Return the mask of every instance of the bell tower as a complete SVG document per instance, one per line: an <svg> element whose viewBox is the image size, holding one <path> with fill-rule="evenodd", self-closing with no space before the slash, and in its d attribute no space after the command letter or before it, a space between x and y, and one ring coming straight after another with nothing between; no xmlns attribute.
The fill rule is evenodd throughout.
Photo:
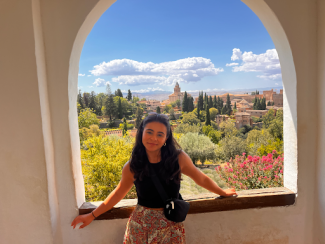
<svg viewBox="0 0 325 244"><path fill-rule="evenodd" d="M174 94L177 95L180 93L180 89L179 84L177 81L176 84L174 88Z"/></svg>

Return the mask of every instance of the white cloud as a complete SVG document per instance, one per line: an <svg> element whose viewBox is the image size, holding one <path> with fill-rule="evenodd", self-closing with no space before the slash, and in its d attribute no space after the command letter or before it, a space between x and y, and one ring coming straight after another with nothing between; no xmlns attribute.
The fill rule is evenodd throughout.
<svg viewBox="0 0 325 244"><path fill-rule="evenodd" d="M91 75L87 75L87 77L91 77Z"/></svg>
<svg viewBox="0 0 325 244"><path fill-rule="evenodd" d="M208 88L208 89L203 90L205 89L193 90L186 91L190 93L193 92L191 93L198 92L202 92L200 91L207 92L217 91L221 91L226 90L222 88L222 89L215 88L213 89Z"/></svg>
<svg viewBox="0 0 325 244"><path fill-rule="evenodd" d="M236 66L240 64L238 63L227 63L226 65L227 67L232 66Z"/></svg>
<svg viewBox="0 0 325 244"><path fill-rule="evenodd" d="M103 87L107 85L107 84L111 85L112 84L108 81L105 81L105 80L101 78L97 78L93 84L94 85L97 87Z"/></svg>
<svg viewBox="0 0 325 244"><path fill-rule="evenodd" d="M85 76L85 74L83 74L79 73L78 76Z"/></svg>
<svg viewBox="0 0 325 244"><path fill-rule="evenodd" d="M280 64L278 55L276 49L268 49L265 53L259 54L253 54L253 52L246 52L242 53L241 49L234 48L231 60L240 60L243 62L239 66L233 67L233 72L259 72L263 74L256 76L263 79L272 80L278 80L282 78Z"/></svg>
<svg viewBox="0 0 325 244"><path fill-rule="evenodd" d="M279 83L275 83L275 85L279 85Z"/></svg>
<svg viewBox="0 0 325 244"><path fill-rule="evenodd" d="M146 93L154 91L164 91L162 88L158 87L153 87L155 88L150 88L137 90L133 90L130 92L139 93Z"/></svg>
<svg viewBox="0 0 325 244"><path fill-rule="evenodd" d="M173 85L177 82L195 82L199 81L206 76L214 76L224 71L222 68L215 68L211 60L201 57L192 57L169 62L157 63L148 62L146 63L136 61L128 59L119 59L108 62L104 62L98 65L94 66L94 69L89 71L95 76L106 75L114 75L119 76L112 79L112 81L122 84L137 85L156 83L164 85Z"/></svg>

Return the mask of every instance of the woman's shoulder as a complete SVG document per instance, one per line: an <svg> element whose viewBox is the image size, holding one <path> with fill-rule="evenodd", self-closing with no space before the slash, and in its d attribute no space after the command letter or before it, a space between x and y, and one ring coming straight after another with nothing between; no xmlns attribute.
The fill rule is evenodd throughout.
<svg viewBox="0 0 325 244"><path fill-rule="evenodd" d="M191 163L192 162L189 156L182 150L180 150L180 152L178 156L178 161L179 165L181 168L189 163Z"/></svg>

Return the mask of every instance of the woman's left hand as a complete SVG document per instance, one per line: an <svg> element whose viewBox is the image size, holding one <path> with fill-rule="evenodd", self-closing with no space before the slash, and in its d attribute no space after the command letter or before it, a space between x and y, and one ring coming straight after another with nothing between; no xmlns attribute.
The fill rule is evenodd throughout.
<svg viewBox="0 0 325 244"><path fill-rule="evenodd" d="M72 227L73 225L73 229L75 228L77 224L82 223L84 223L78 228L81 229L85 227L91 223L94 219L94 217L90 212L89 214L81 215L77 216L73 221L71 224Z"/></svg>

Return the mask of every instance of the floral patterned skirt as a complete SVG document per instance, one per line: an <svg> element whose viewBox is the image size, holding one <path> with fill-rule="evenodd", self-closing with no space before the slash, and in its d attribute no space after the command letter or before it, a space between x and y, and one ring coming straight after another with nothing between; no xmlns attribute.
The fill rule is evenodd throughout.
<svg viewBox="0 0 325 244"><path fill-rule="evenodd" d="M186 243L185 240L185 231L183 223L176 223L167 219L164 215L163 210L155 210L138 205L132 213L128 221L124 238L124 244L182 244Z"/></svg>

